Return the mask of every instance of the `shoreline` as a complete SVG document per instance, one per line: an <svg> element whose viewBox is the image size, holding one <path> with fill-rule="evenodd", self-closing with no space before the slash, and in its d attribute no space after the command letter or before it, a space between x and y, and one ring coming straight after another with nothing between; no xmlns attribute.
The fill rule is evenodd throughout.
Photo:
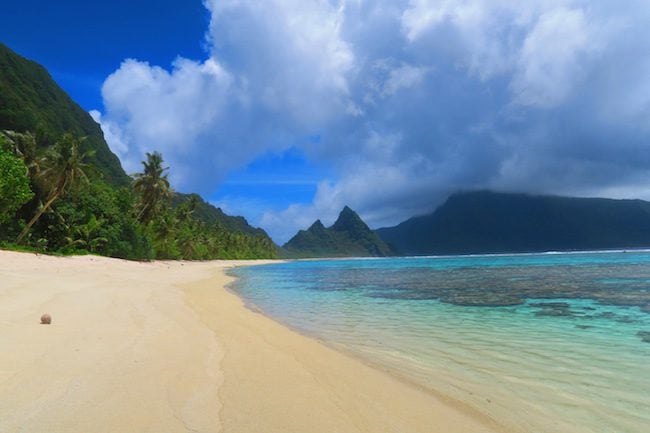
<svg viewBox="0 0 650 433"><path fill-rule="evenodd" d="M229 281L224 286L225 290L234 296L241 302L242 306L252 313L272 322L283 328L287 331L319 344L326 348L365 366L389 376L405 385L427 394L443 403L448 405L487 426L501 432L520 432L515 426L508 426L504 422L500 422L469 402L452 396L435 388L422 383L400 370L376 360L369 356L363 356L342 344L338 344L301 330L293 328L288 324L265 313L263 309L239 295L232 287L239 277L231 275L228 271L239 267L256 266L261 264L249 263L244 263L225 268L224 272ZM278 263L300 260L338 260L334 259L279 259L271 262Z"/></svg>
<svg viewBox="0 0 650 433"><path fill-rule="evenodd" d="M300 334L266 316L245 306L243 299L225 287L233 278L224 272L233 266L266 263L258 261L172 262L139 263L93 256L64 258L0 251L0 346L11 348L0 360L0 432L112 432L117 431L158 432L162 431L233 432L474 432L506 431L496 422L436 396L315 339ZM38 325L38 317L45 312L52 314L53 325Z"/></svg>

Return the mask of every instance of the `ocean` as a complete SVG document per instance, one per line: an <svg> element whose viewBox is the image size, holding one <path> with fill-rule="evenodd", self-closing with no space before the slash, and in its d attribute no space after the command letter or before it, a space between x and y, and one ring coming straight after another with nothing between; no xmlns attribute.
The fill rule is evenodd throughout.
<svg viewBox="0 0 650 433"><path fill-rule="evenodd" d="M650 430L650 251L618 252L561 253L370 259L309 260L240 268L231 271L238 279L231 287L247 304L291 328L359 358L443 397L462 401L502 424L508 430L545 433L582 432L642 433Z"/></svg>

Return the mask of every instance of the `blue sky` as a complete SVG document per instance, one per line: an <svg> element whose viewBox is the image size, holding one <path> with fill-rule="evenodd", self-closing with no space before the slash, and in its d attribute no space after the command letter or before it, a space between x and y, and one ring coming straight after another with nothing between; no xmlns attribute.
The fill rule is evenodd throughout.
<svg viewBox="0 0 650 433"><path fill-rule="evenodd" d="M209 50L206 46L205 35L210 16L209 12L200 1L161 0L157 2L121 0L105 3L71 0L44 3L36 0L25 0L3 5L3 13L0 17L0 40L22 55L43 64L57 82L86 110L101 110L103 106L101 88L105 80L127 58L141 59L168 68L179 55L195 59L205 58ZM239 167L235 168L217 184L182 186L178 188L189 192L199 190L208 199L232 213L246 213L254 219L259 219L263 210L270 209L279 211L294 203L309 203L316 191L317 183L328 174L327 168L309 162L297 148L289 148L285 151L264 153Z"/></svg>
<svg viewBox="0 0 650 433"><path fill-rule="evenodd" d="M22 55L35 60L44 65L60 85L65 88L81 106L89 110L102 106L101 86L107 76L115 70L125 58L138 58L149 59L152 63L169 66L179 53L196 58L206 56L203 38L209 19L208 12L199 1L181 1L173 0L143 1L115 0L108 2L97 2L77 0L61 0L54 2L45 2L38 0L22 0L3 3L0 19L0 37L3 42Z"/></svg>
<svg viewBox="0 0 650 433"><path fill-rule="evenodd" d="M145 152L159 149L170 165L173 186L181 191L196 191L229 212L245 216L281 242L319 217L329 224L345 204L359 211L372 227L394 224L414 215L431 211L454 190L479 188L569 195L650 198L650 38L643 38L650 23L650 3L644 0L613 2L607 0L194 0L97 3L72 1L44 2L29 0L6 5L0 18L0 38L16 51L45 65L56 79L101 124L109 144L129 172L136 171Z"/></svg>

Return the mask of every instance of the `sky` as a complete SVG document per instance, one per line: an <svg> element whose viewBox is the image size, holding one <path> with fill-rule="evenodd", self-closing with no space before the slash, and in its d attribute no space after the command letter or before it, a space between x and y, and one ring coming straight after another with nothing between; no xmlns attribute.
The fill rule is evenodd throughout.
<svg viewBox="0 0 650 433"><path fill-rule="evenodd" d="M0 39L17 52L46 66L56 81L100 123L108 143L129 173L138 171L145 152L160 150L169 166L173 188L183 192L198 192L212 203L265 229L280 244L318 218L329 225L345 204L358 211L372 228L393 225L415 215L431 212L454 191L476 189L567 195L650 199L650 38L645 37L650 20L650 2L597 0L190 0L93 2L70 0L43 2L25 0L4 6L0 21Z"/></svg>

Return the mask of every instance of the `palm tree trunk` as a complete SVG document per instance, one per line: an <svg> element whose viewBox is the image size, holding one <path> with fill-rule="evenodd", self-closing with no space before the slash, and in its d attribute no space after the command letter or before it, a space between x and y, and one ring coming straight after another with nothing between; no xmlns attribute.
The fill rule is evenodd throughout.
<svg viewBox="0 0 650 433"><path fill-rule="evenodd" d="M42 214L46 212L56 199L60 196L60 192L55 192L51 197L45 204L34 216L28 223L22 231L16 240L16 243L19 244L29 232L31 228L38 220L42 215Z"/></svg>

